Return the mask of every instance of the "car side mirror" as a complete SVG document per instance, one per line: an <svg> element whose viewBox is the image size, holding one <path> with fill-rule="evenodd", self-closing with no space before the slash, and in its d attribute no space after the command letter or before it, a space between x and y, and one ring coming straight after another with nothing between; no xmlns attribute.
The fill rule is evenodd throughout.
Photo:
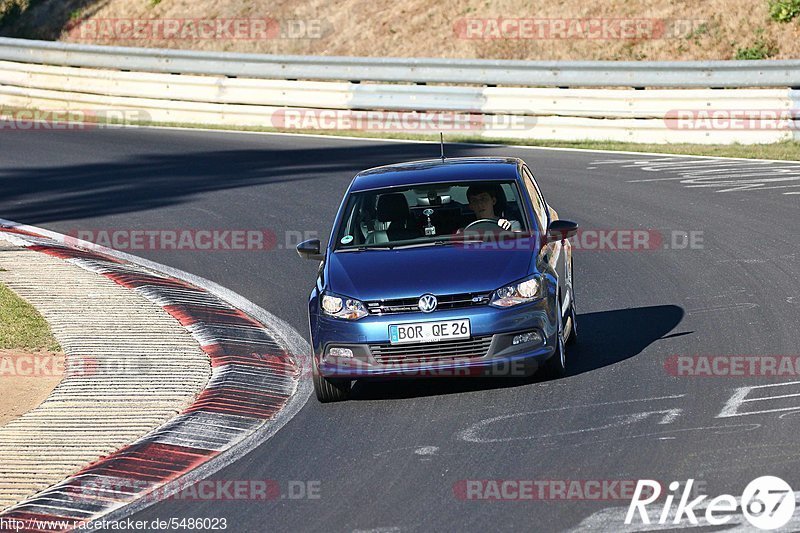
<svg viewBox="0 0 800 533"><path fill-rule="evenodd" d="M321 244L319 239L311 239L302 242L296 246L297 253L304 259L316 260L320 261L324 259L324 253L321 253Z"/></svg>
<svg viewBox="0 0 800 533"><path fill-rule="evenodd" d="M579 227L577 223L566 220L555 220L550 223L548 228L546 242L549 243L561 241L565 240L576 235Z"/></svg>

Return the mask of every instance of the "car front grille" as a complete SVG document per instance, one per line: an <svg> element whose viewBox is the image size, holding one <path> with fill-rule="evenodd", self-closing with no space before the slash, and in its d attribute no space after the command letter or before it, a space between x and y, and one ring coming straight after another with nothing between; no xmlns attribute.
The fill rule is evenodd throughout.
<svg viewBox="0 0 800 533"><path fill-rule="evenodd" d="M370 314L377 315L383 315L413 312L419 312L418 302L420 298L393 299L389 300L369 301L365 303ZM462 294L437 296L437 310L442 310L463 308L486 305L489 303L491 293L466 293Z"/></svg>
<svg viewBox="0 0 800 533"><path fill-rule="evenodd" d="M487 354L492 341L492 336L485 336L472 339L457 340L427 343L420 343L400 345L382 344L369 346L371 352L376 361L382 364L393 364L439 362L483 357Z"/></svg>

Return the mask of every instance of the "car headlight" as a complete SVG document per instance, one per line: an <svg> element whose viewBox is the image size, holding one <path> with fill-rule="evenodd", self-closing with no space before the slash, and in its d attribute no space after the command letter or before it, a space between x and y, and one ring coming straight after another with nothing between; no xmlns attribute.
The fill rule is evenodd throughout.
<svg viewBox="0 0 800 533"><path fill-rule="evenodd" d="M328 294L324 294L322 298L322 308L324 313L330 316L350 320L356 320L368 315L368 311L362 302L356 299L346 298Z"/></svg>
<svg viewBox="0 0 800 533"><path fill-rule="evenodd" d="M495 307L509 307L530 302L535 300L541 297L542 283L538 277L534 277L523 281L500 288L493 293L489 303Z"/></svg>

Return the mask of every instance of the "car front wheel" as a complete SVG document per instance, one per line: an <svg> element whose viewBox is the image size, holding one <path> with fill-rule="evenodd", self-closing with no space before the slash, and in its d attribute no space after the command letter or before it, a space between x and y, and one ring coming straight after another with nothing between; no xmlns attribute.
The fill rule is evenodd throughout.
<svg viewBox="0 0 800 533"><path fill-rule="evenodd" d="M570 329L566 344L571 345L575 344L577 341L578 332L577 321L577 314L574 296L570 303L570 311L568 315L568 319L570 324Z"/></svg>
<svg viewBox="0 0 800 533"><path fill-rule="evenodd" d="M564 377L566 374L566 350L563 327L563 321L561 317L561 305L559 300L557 311L558 330L556 337L556 349L554 354L545 362L544 367L545 373L548 378L553 379Z"/></svg>
<svg viewBox="0 0 800 533"><path fill-rule="evenodd" d="M314 361L312 374L315 393L318 400L323 403L342 401L349 399L351 391L351 380L347 379L330 379L320 375Z"/></svg>

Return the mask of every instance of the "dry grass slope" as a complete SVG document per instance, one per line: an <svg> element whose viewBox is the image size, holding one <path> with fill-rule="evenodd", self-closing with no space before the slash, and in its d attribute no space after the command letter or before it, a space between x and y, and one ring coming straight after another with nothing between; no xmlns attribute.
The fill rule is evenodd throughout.
<svg viewBox="0 0 800 533"><path fill-rule="evenodd" d="M739 49L741 58L767 54L776 59L800 58L800 18L784 24L771 19L768 0L607 0L592 3L581 0L443 0L275 0L0 0L0 34L122 45L293 54L377 56L424 56L428 57L569 60L696 60L735 59ZM266 18L278 20L283 31L293 28L305 38L183 40L179 39L118 39L116 35L84 40L64 29L72 20L129 19L239 19ZM465 24L473 24L471 35L495 36L487 19L552 19L575 30L574 19L633 19L654 30L656 38L627 39L623 38L590 39L582 38L531 39L507 38L463 38ZM646 37L650 31L640 31L637 35ZM582 33L571 31L573 37Z"/></svg>

